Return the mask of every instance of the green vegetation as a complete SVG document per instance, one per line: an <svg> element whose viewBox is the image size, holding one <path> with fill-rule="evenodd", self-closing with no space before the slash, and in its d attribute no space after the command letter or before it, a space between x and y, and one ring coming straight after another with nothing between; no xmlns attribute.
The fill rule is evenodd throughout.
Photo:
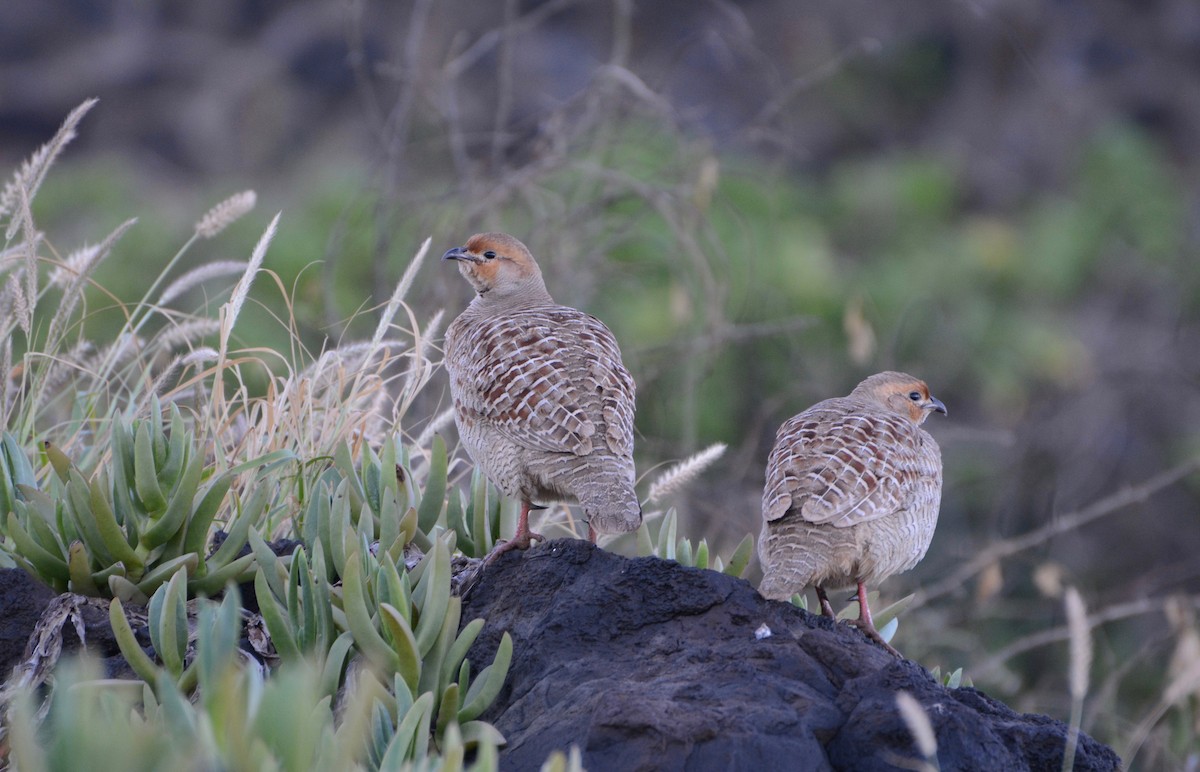
<svg viewBox="0 0 1200 772"><path fill-rule="evenodd" d="M214 207L132 307L122 304L90 279L130 223L101 243L61 258L35 226L29 202L90 103L70 115L60 134L21 169L0 203L11 222L5 251L0 360L0 562L20 567L52 588L105 603L118 646L140 681L108 681L87 658L57 663L57 652L40 652L22 666L2 701L10 710L4 729L13 764L29 770L73 768L80 758L111 768L350 769L494 769L504 737L479 717L502 690L514 648L506 632L487 663L466 658L485 620L464 621L455 584L471 578L452 574L452 555L478 560L495 546L510 507L477 471L454 470L438 429L444 412L414 438L401 431L433 370L428 339L438 320L421 327L403 301L430 245L421 247L383 308L370 340L310 354L287 322L288 355L255 346L233 348L234 331L276 229L276 216L246 262L217 261L174 276L175 264L196 242L214 237L253 208L255 195L241 193ZM657 511L658 537L645 526L631 538L639 550L740 575L748 564L753 542L748 536L726 562L678 535L675 511ZM722 453L720 445L669 470L652 485L649 500L668 497ZM221 303L187 313L171 306L191 288L230 274L240 277ZM91 315L97 294L112 304L100 315L120 320L115 334ZM268 540L286 534L302 541L295 550L278 555ZM243 610L238 585L251 584L260 615ZM576 752L550 758L550 769L580 769ZM134 631L146 626L154 654L147 654ZM411 327L392 321L403 309ZM238 650L243 637L257 658Z"/></svg>
<svg viewBox="0 0 1200 772"><path fill-rule="evenodd" d="M639 470L695 453L647 486L647 526L606 546L743 575L758 517L752 503L763 444L778 421L867 371L896 366L927 376L938 394L973 395L947 466L949 504L897 645L949 670L948 685L975 681L1027 710L1050 712L1119 747L1174 759L1195 747L1194 598L1150 598L1098 607L1083 627L1096 643L1093 695L1066 698L1071 631L1053 623L1064 583L1104 588L1107 573L1056 564L1049 540L1082 531L1090 519L1049 524L1053 436L1029 435L1031 405L1050 394L1070 401L1120 344L1169 358L1158 331L1130 331L1107 322L1114 303L1195 316L1200 271L1189 249L1186 196L1162 152L1131 128L1105 127L1079 150L1078 173L1054 190L1000 212L977 207L954 165L939 157L904 155L835 164L816 178L711 150L648 110L620 102L621 109L591 111L565 128L536 163L449 187L438 145L402 200L363 192L365 173L346 166L299 182L304 197L266 229L247 261L226 260L220 250L252 244L263 221L230 204L215 208L178 250L163 250L178 230L120 169L73 167L46 176L83 112L0 193L6 238L0 262L0 565L21 565L55 588L113 598L113 623L150 601L157 659L140 661L145 688L96 686L93 664L58 674L47 724L39 731L28 691L12 725L13 748L55 768L52 745L34 746L36 731L70 732L97 706L119 705L71 753L146 753L146 768L175 757L155 739L162 720L197 743L196 758L273 758L289 768L336 757L369 767L428 754L452 768L459 747L475 746L485 767L498 739L477 722L478 708L502 679L504 651L490 665L461 659L480 625L460 622L447 555L480 557L511 527L515 512L437 433L450 420L435 375L441 329L465 297L426 257L485 225L519 233L538 256L555 298L597 314L613 328L639 384ZM1164 431L1171 421L1142 398L1096 455L1138 450L1143 468L1168 468L1165 478L1110 506L1094 479L1079 506L1105 515L1145 499L1194 470L1195 438ZM237 620L216 623L209 642L178 625L180 604L198 598L211 615L227 608L229 581L251 580L279 667L267 679L240 665L219 676ZM720 514L707 516L663 503L703 471ZM109 236L71 252L49 235L111 222ZM312 722L311 746L280 748L280 727ZM351 693L352 709L296 716L297 707ZM738 443L727 470L700 447L718 440ZM538 528L554 534L575 532L559 507ZM267 542L288 535L303 543L293 555L275 556ZM1164 610L1171 624L1148 637L1140 622ZM1024 471L993 447L1025 444ZM1116 535L1134 554L1141 531ZM127 217L142 206L153 216L135 225ZM402 275L390 293L374 277ZM410 254L426 232L438 243Z"/></svg>

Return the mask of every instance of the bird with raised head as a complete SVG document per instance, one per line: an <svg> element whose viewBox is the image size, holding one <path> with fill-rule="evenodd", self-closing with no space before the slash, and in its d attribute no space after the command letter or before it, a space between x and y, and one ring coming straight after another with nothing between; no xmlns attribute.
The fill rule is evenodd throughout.
<svg viewBox="0 0 1200 772"><path fill-rule="evenodd" d="M944 403L932 396L924 381L901 372L883 372L864 379L848 396L823 400L785 422L780 428L768 460L762 504L763 523L758 549L764 575L759 592L768 599L785 600L813 585L824 615L835 618L827 593L829 589L856 586L860 614L854 624L895 655L900 656L877 632L867 601L866 587L914 567L926 554L937 522L942 484L942 466L939 446L921 425L932 412L947 413Z"/></svg>
<svg viewBox="0 0 1200 772"><path fill-rule="evenodd" d="M525 245L510 235L492 232L473 235L464 246L449 249L442 258L454 262L477 294L446 332L444 356L459 435L470 456L504 494L522 502L515 537L495 549L489 560L510 549L530 547L531 540L543 538L529 528L529 512L549 501L577 502L583 508L592 542L598 533L620 533L637 529L643 517L634 487L633 434L635 383L623 364L618 345L610 330L594 316L555 303L547 290L538 265Z"/></svg>

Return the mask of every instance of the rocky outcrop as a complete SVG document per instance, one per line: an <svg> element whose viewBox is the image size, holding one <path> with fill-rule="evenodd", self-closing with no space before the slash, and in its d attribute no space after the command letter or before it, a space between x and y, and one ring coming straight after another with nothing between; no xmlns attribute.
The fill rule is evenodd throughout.
<svg viewBox="0 0 1200 772"><path fill-rule="evenodd" d="M602 551L583 541L559 540L507 554L487 570L465 599L463 620L482 616L488 621L472 652L473 662L489 661L504 630L514 637L514 656L508 680L497 702L485 715L509 740L500 758L505 769L537 769L551 751L578 745L589 770L893 770L912 766L920 758L911 735L896 707L895 693L906 690L922 704L936 731L941 770L1060 770L1068 727L1048 717L1016 713L977 689L945 689L915 662L895 659L856 630L761 596L744 581L654 558L628 559ZM1115 770L1121 765L1114 751L1086 736L1079 736L1075 770Z"/></svg>

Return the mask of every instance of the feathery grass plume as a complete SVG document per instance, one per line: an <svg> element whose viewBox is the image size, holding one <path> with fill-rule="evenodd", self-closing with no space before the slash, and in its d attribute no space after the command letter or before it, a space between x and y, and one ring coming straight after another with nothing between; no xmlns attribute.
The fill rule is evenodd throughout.
<svg viewBox="0 0 1200 772"><path fill-rule="evenodd" d="M91 98L84 101L69 114L54 136L25 161L0 193L0 218L7 216L12 212L22 196L31 201L45 177L48 170L61 152L76 137L76 129L85 114L97 103L97 99ZM5 238L11 240L16 223L15 219Z"/></svg>
<svg viewBox="0 0 1200 772"><path fill-rule="evenodd" d="M426 353L430 346L430 335L422 330L416 320L410 307L405 303L404 308L410 320L410 327L408 331L413 336L413 350L409 355L410 367L404 372L404 378L393 412L393 425L399 425L399 418L408 412L416 398L432 377L435 365ZM435 329L440 325L443 315L440 310L431 321L430 328Z"/></svg>
<svg viewBox="0 0 1200 772"><path fill-rule="evenodd" d="M19 273L9 274L5 289L5 305L12 310L13 316L27 338L30 336L32 324L31 311L32 310L19 277Z"/></svg>
<svg viewBox="0 0 1200 772"><path fill-rule="evenodd" d="M214 261L198 267L187 272L171 283L162 293L156 305L161 307L174 300L191 288L209 279L218 277L238 274L244 272L248 263L244 261Z"/></svg>
<svg viewBox="0 0 1200 772"><path fill-rule="evenodd" d="M164 369L156 376L151 384L149 391L150 394L161 396L165 389L167 382L173 374L177 372L186 356L184 355L174 356Z"/></svg>
<svg viewBox="0 0 1200 772"><path fill-rule="evenodd" d="M383 313L380 318L371 342L373 346L377 346L386 334L390 325L414 279L416 274L426 255L431 244L431 237L427 237L405 271L395 288Z"/></svg>
<svg viewBox="0 0 1200 772"><path fill-rule="evenodd" d="M210 239L214 237L253 209L256 203L256 193L252 190L246 190L232 196L212 207L195 225L196 234L201 238Z"/></svg>
<svg viewBox="0 0 1200 772"><path fill-rule="evenodd" d="M896 696L897 709L913 737L919 753L924 757L924 763L917 767L924 770L939 770L937 759L937 743L936 736L928 715L917 699L906 691L897 691Z"/></svg>
<svg viewBox="0 0 1200 772"><path fill-rule="evenodd" d="M1075 755L1082 716L1082 704L1088 688L1088 679L1092 657L1092 644L1086 610L1081 595L1075 587L1069 585L1064 592L1064 602L1068 628L1070 645L1069 689L1072 705L1068 734L1062 767L1065 772L1072 769Z"/></svg>
<svg viewBox="0 0 1200 772"><path fill-rule="evenodd" d="M96 248L96 252L86 270L69 279L64 288L62 299L51 320L46 338L46 349L51 352L56 350L60 343L60 336L67 325L73 312L83 298L82 287L89 273L100 262L106 258L118 240L137 222L137 218L130 218L113 230Z"/></svg>
<svg viewBox="0 0 1200 772"><path fill-rule="evenodd" d="M39 294L38 281L39 272L38 263L38 248L44 237L36 228L33 219L31 207L31 199L23 187L18 192L19 209L8 231L7 240L11 241L19 226L24 232L22 243L24 262L23 269L17 273L23 274L29 319L29 325L32 329L32 318Z"/></svg>
<svg viewBox="0 0 1200 772"><path fill-rule="evenodd" d="M172 325L162 330L154 337L153 344L158 350L169 351L185 344L190 344L204 337L218 333L220 329L220 324L218 320L202 317Z"/></svg>
<svg viewBox="0 0 1200 772"><path fill-rule="evenodd" d="M657 502L669 495L683 488L694 479L705 469L721 457L728 447L723 443L715 443L707 448L674 465L661 475L650 485L647 501Z"/></svg>
<svg viewBox="0 0 1200 772"><path fill-rule="evenodd" d="M229 300L221 307L220 351L224 354L228 349L228 340L253 281L264 259L266 251L275 233L282 212L275 215L253 250L250 261L234 289Z"/></svg>
<svg viewBox="0 0 1200 772"><path fill-rule="evenodd" d="M199 364L210 361L214 361L218 359L219 355L217 351L210 347L200 347L183 356L180 364L187 365Z"/></svg>
<svg viewBox="0 0 1200 772"><path fill-rule="evenodd" d="M1064 597L1064 601L1070 638L1070 659L1069 688L1072 698L1081 700L1086 695L1092 658L1092 644L1086 610L1081 595L1075 587L1067 587Z"/></svg>
<svg viewBox="0 0 1200 772"><path fill-rule="evenodd" d="M100 245L89 246L85 245L69 254L61 263L57 263L51 271L48 278L49 284L64 289L76 278L82 276L89 271L99 253Z"/></svg>

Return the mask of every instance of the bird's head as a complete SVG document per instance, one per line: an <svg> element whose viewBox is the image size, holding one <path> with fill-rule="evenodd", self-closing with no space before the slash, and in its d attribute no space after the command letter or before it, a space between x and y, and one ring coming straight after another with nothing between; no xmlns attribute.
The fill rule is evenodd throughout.
<svg viewBox="0 0 1200 772"><path fill-rule="evenodd" d="M483 299L501 301L520 298L539 299L547 293L538 265L525 245L514 237L503 233L489 232L472 236L464 246L452 248L445 253L442 259L457 261L460 272Z"/></svg>
<svg viewBox="0 0 1200 772"><path fill-rule="evenodd" d="M897 372L884 372L869 377L860 383L850 396L874 401L895 412L908 418L919 426L933 412L947 414L946 406L931 394L925 382L910 375Z"/></svg>

